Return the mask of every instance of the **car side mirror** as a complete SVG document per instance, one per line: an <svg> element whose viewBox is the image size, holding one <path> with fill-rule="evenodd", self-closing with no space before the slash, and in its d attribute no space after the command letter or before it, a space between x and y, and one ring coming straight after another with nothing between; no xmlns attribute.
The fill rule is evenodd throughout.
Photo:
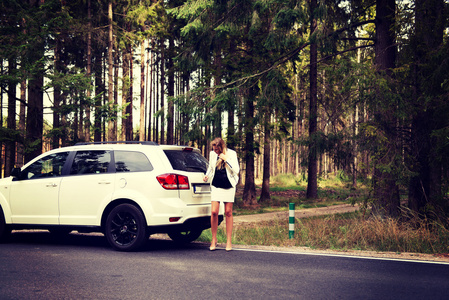
<svg viewBox="0 0 449 300"><path fill-rule="evenodd" d="M17 178L19 178L21 173L21 168L14 167L11 172L10 176Z"/></svg>

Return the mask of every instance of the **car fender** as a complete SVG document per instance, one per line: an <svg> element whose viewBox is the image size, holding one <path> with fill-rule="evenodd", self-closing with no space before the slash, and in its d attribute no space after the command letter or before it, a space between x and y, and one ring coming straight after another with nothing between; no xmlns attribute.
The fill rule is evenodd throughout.
<svg viewBox="0 0 449 300"><path fill-rule="evenodd" d="M158 197L157 191L153 194L151 199L149 199L148 195L133 189L125 189L123 190L119 190L114 193L112 202L115 201L120 201L124 200L133 202L140 207L145 217L148 226L155 225L166 225L168 222L170 217L180 217L184 215L185 204L179 197L177 191L173 191L173 195L169 198L165 196ZM159 203L162 207L157 207ZM103 211L105 210L107 205L105 205Z"/></svg>
<svg viewBox="0 0 449 300"><path fill-rule="evenodd" d="M5 199L3 195L0 195L0 209L2 210L4 218L5 218L5 223L7 224L11 224L11 210L9 204Z"/></svg>
<svg viewBox="0 0 449 300"><path fill-rule="evenodd" d="M9 178L0 179L0 208L3 212L4 217L7 224L9 224L12 222L11 219L11 214L12 216L9 200L10 185L12 181L12 177L7 177Z"/></svg>
<svg viewBox="0 0 449 300"><path fill-rule="evenodd" d="M119 203L122 202L134 202L143 212L146 219L146 223L149 224L149 221L154 212L152 204L144 195L135 191L129 190L121 190L117 191L114 191L112 197L105 199L100 206L97 216L97 223L101 225L103 218L106 217L105 212L110 205L115 202Z"/></svg>

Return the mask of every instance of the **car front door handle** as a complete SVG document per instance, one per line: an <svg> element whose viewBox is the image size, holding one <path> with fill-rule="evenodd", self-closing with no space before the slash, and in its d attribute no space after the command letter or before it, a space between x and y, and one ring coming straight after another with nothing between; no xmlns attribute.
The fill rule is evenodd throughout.
<svg viewBox="0 0 449 300"><path fill-rule="evenodd" d="M55 187L58 185L55 183L50 183L46 184L46 187Z"/></svg>

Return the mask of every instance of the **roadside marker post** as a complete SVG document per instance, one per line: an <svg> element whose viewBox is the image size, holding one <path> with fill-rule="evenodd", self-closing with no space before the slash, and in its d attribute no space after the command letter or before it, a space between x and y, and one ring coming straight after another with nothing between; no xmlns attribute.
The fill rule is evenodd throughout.
<svg viewBox="0 0 449 300"><path fill-rule="evenodd" d="M292 239L294 238L295 222L295 203L289 203L289 238Z"/></svg>

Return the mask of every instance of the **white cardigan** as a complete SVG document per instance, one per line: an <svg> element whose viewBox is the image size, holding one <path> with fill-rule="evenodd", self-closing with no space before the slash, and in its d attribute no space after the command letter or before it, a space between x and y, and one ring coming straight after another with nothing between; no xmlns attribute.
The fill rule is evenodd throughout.
<svg viewBox="0 0 449 300"><path fill-rule="evenodd" d="M236 186L239 180L239 165L238 161L237 154L234 150L227 148L226 151L226 170L227 176L233 188ZM212 182L215 174L216 164L217 164L218 154L211 150L209 157L209 166L205 176L207 176L209 182Z"/></svg>

